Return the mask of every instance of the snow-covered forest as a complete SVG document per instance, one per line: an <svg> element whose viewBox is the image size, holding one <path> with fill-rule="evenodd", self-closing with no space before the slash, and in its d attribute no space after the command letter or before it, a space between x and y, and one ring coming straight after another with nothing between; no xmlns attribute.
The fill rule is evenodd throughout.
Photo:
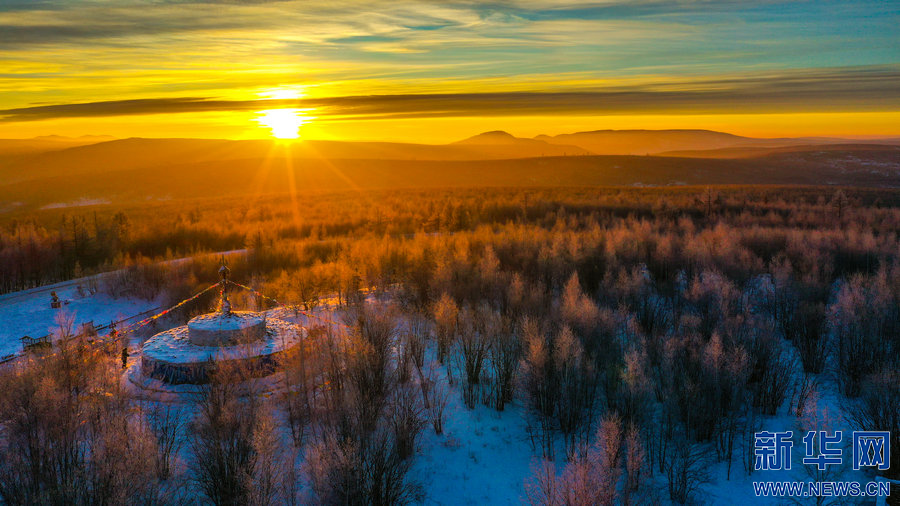
<svg viewBox="0 0 900 506"><path fill-rule="evenodd" d="M112 313L173 305L215 282L218 258L203 253L247 249L228 258L232 278L266 295L234 294L233 306L264 311L307 327L305 342L286 356L270 379L252 379L239 367L219 367L208 385L170 391L135 382L129 374L139 357L140 341L123 341L77 338L67 317L29 324L54 330L55 345L26 353L0 367L0 501L10 504L503 504L564 505L768 502L754 496L753 480L869 481L900 478L900 198L896 191L799 187L683 187L666 189L498 189L328 193L303 197L302 203L283 197L162 202L151 207L108 205L82 212L56 208L0 226L0 290L11 292L109 270L79 302L88 312L94 303ZM891 430L891 468L852 470L849 459L824 471L801 462L803 433L822 430ZM754 433L793 430L795 462L790 471L755 470ZM182 307L173 317L151 326L157 332L212 309L218 300L212 293ZM3 326L30 315L2 312ZM193 262L165 262L195 256Z"/></svg>

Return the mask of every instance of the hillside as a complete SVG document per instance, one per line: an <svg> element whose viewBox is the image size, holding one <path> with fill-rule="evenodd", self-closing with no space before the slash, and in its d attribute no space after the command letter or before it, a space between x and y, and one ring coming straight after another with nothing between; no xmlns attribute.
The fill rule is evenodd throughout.
<svg viewBox="0 0 900 506"><path fill-rule="evenodd" d="M294 187L295 191L371 188L420 188L498 186L512 187L541 186L756 184L795 184L900 187L900 146L862 143L822 144L823 139L785 146L759 146L760 140L707 131L598 131L535 139L521 138L496 130L446 145L373 142L305 141L284 144L266 140L169 139L123 139L56 149L63 141L47 139L10 142L5 158L0 149L0 214L45 207L72 207L108 202L285 192ZM569 144L550 144L566 139L603 149L612 149L610 143L619 138L622 150L645 149L652 141L657 148L670 145L697 146L736 142L746 145L720 148L666 151L657 156L593 155L587 149Z"/></svg>
<svg viewBox="0 0 900 506"><path fill-rule="evenodd" d="M551 143L541 139L533 139L516 137L504 131L490 131L453 143L457 146L479 147L484 149L490 146L494 148L494 152L504 152L508 154L507 158L527 157L529 152L533 156L564 156L597 154L576 145L557 143Z"/></svg>
<svg viewBox="0 0 900 506"><path fill-rule="evenodd" d="M63 207L93 203L214 196L283 193L293 188L297 191L390 188L425 188L499 186L509 187L622 185L626 186L722 184L792 184L900 187L900 156L894 151L856 149L852 150L779 153L750 159L715 159L639 156L579 156L467 161L384 160L301 158L249 158L226 161L204 160L187 163L162 163L135 168L73 172L57 171L51 175L0 185L0 209L15 203L21 211L47 206Z"/></svg>
<svg viewBox="0 0 900 506"><path fill-rule="evenodd" d="M267 140L167 139L132 138L92 144L54 151L38 152L31 156L0 159L0 178L8 182L23 181L53 176L87 174L174 165L254 159L369 159L392 160L482 160L592 154L586 150L572 146L554 145L531 139L516 139L510 143L478 142L464 142L445 145L436 145L382 142L300 141L288 144Z"/></svg>
<svg viewBox="0 0 900 506"><path fill-rule="evenodd" d="M85 136L76 138L57 136L44 136L27 139L0 139L0 168L20 163L42 153L65 150L73 147L82 146L112 140L109 136Z"/></svg>
<svg viewBox="0 0 900 506"><path fill-rule="evenodd" d="M869 143L898 144L898 139L880 139L868 141L851 141L846 139L821 137L811 138L754 138L707 130L598 130L551 136L542 135L535 138L553 144L565 144L578 146L596 154L623 155L650 155L666 153L667 156L675 156L670 153L674 151L689 153L698 153L731 148L772 148L797 145L812 146L831 144ZM700 157L715 157L701 154Z"/></svg>
<svg viewBox="0 0 900 506"><path fill-rule="evenodd" d="M0 139L0 156L19 155L31 155L44 152L55 151L66 149L77 146L92 144L113 140L113 137L103 136L86 136L78 137L48 136L43 136L27 139Z"/></svg>
<svg viewBox="0 0 900 506"><path fill-rule="evenodd" d="M536 138L555 144L572 144L599 154L643 155L678 149L710 149L740 145L753 141L748 138L725 133L703 130L598 130L552 136L540 136Z"/></svg>
<svg viewBox="0 0 900 506"><path fill-rule="evenodd" d="M86 174L212 162L231 163L238 160L316 160L388 160L465 161L596 155L654 155L696 158L749 158L790 151L831 150L876 150L900 143L899 139L880 139L881 147L874 145L875 141L852 141L825 138L759 139L705 130L597 130L597 131L528 138L516 137L504 131L490 131L448 144L437 145L412 143L304 140L288 143L265 140L251 140L136 138L113 140L102 136L70 138L52 136L32 139L0 139L0 180L10 183L56 176Z"/></svg>
<svg viewBox="0 0 900 506"><path fill-rule="evenodd" d="M704 150L690 150L661 152L656 156L664 156L694 158L714 158L718 159L741 158L752 158L781 153L861 151L884 151L900 156L900 145L876 144L863 144L833 144L803 145L776 147L760 147L756 146L738 147Z"/></svg>

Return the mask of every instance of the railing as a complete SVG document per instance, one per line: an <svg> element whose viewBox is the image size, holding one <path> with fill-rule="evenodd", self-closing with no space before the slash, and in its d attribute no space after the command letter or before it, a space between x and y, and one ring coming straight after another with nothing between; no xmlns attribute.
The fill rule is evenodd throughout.
<svg viewBox="0 0 900 506"><path fill-rule="evenodd" d="M156 307L120 320L114 320L107 324L99 326L94 326L93 320L82 323L80 332L64 338L65 341L86 337L97 336L102 332L130 321L152 314L160 309L160 307ZM26 352L31 349L44 347L52 345L51 339L52 333L47 335L36 337L25 336L21 338L23 348L22 353ZM12 354L0 359L0 364L6 363L19 357L21 354Z"/></svg>
<svg viewBox="0 0 900 506"><path fill-rule="evenodd" d="M65 338L66 341L84 337L98 336L103 331L115 327L117 331L115 335L107 335L105 339L98 339L98 341L108 343L121 340L128 334L138 329L184 304L195 299L204 293L214 288L221 286L221 283L216 283L171 307L153 315L160 307L154 308L108 324L95 327L92 321L82 323L82 329L79 333ZM37 338L32 338L28 336L21 338L23 342L23 353L10 355L0 358L0 365L4 364L21 357L25 352L34 347L52 345L51 339L52 335L48 334ZM242 285L229 280L228 283L240 288L247 290L259 297L272 303L277 307L286 306L273 298L267 296L248 286ZM304 311L296 311L310 319L315 319L330 324L347 327L345 324ZM118 326L129 321L138 319L147 315L152 315L119 330ZM364 288L362 292L368 292Z"/></svg>
<svg viewBox="0 0 900 506"><path fill-rule="evenodd" d="M50 335L43 336L35 338L26 335L21 338L22 343L25 350L32 348L40 347L50 345Z"/></svg>

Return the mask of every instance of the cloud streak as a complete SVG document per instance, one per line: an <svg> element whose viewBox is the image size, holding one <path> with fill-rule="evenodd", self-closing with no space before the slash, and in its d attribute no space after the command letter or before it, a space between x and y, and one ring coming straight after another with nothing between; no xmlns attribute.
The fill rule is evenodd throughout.
<svg viewBox="0 0 900 506"><path fill-rule="evenodd" d="M282 100L225 100L206 97L157 98L46 105L0 110L0 121L15 122L65 118L208 112L233 112L283 108L313 109L319 118L387 119L393 118L473 116L515 116L559 113L594 115L658 113L746 113L772 109L802 111L888 110L900 109L900 66L833 69L813 72L792 72L779 75L692 80L687 82L663 81L627 87L563 92L541 91L478 93L374 95Z"/></svg>

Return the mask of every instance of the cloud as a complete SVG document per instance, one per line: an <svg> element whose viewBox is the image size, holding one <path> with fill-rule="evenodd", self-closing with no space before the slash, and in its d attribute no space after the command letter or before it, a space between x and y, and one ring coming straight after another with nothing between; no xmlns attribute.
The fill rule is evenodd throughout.
<svg viewBox="0 0 900 506"><path fill-rule="evenodd" d="M854 1L824 5L820 2L607 0L411 1L68 0L0 0L0 92L3 121L207 111L253 110L266 104L239 100L262 88L286 85L310 86L320 95L343 97L308 100L297 107L314 107L321 116L389 117L393 115L521 115L553 110L584 114L666 111L803 110L898 108L895 85L900 48L895 42L898 13L888 2ZM564 76L576 76L578 82L565 82Z"/></svg>
<svg viewBox="0 0 900 506"><path fill-rule="evenodd" d="M160 98L46 105L0 110L0 121L15 122L63 118L209 112L248 111L282 108L314 109L313 114L321 118L383 119L388 118L489 116L516 116L550 114L581 114L598 115L654 113L716 113L792 111L900 110L900 66L882 66L787 72L760 76L727 76L714 79L658 80L630 85L562 92L536 91L482 93L446 93L348 96L284 100L225 100L207 97Z"/></svg>

